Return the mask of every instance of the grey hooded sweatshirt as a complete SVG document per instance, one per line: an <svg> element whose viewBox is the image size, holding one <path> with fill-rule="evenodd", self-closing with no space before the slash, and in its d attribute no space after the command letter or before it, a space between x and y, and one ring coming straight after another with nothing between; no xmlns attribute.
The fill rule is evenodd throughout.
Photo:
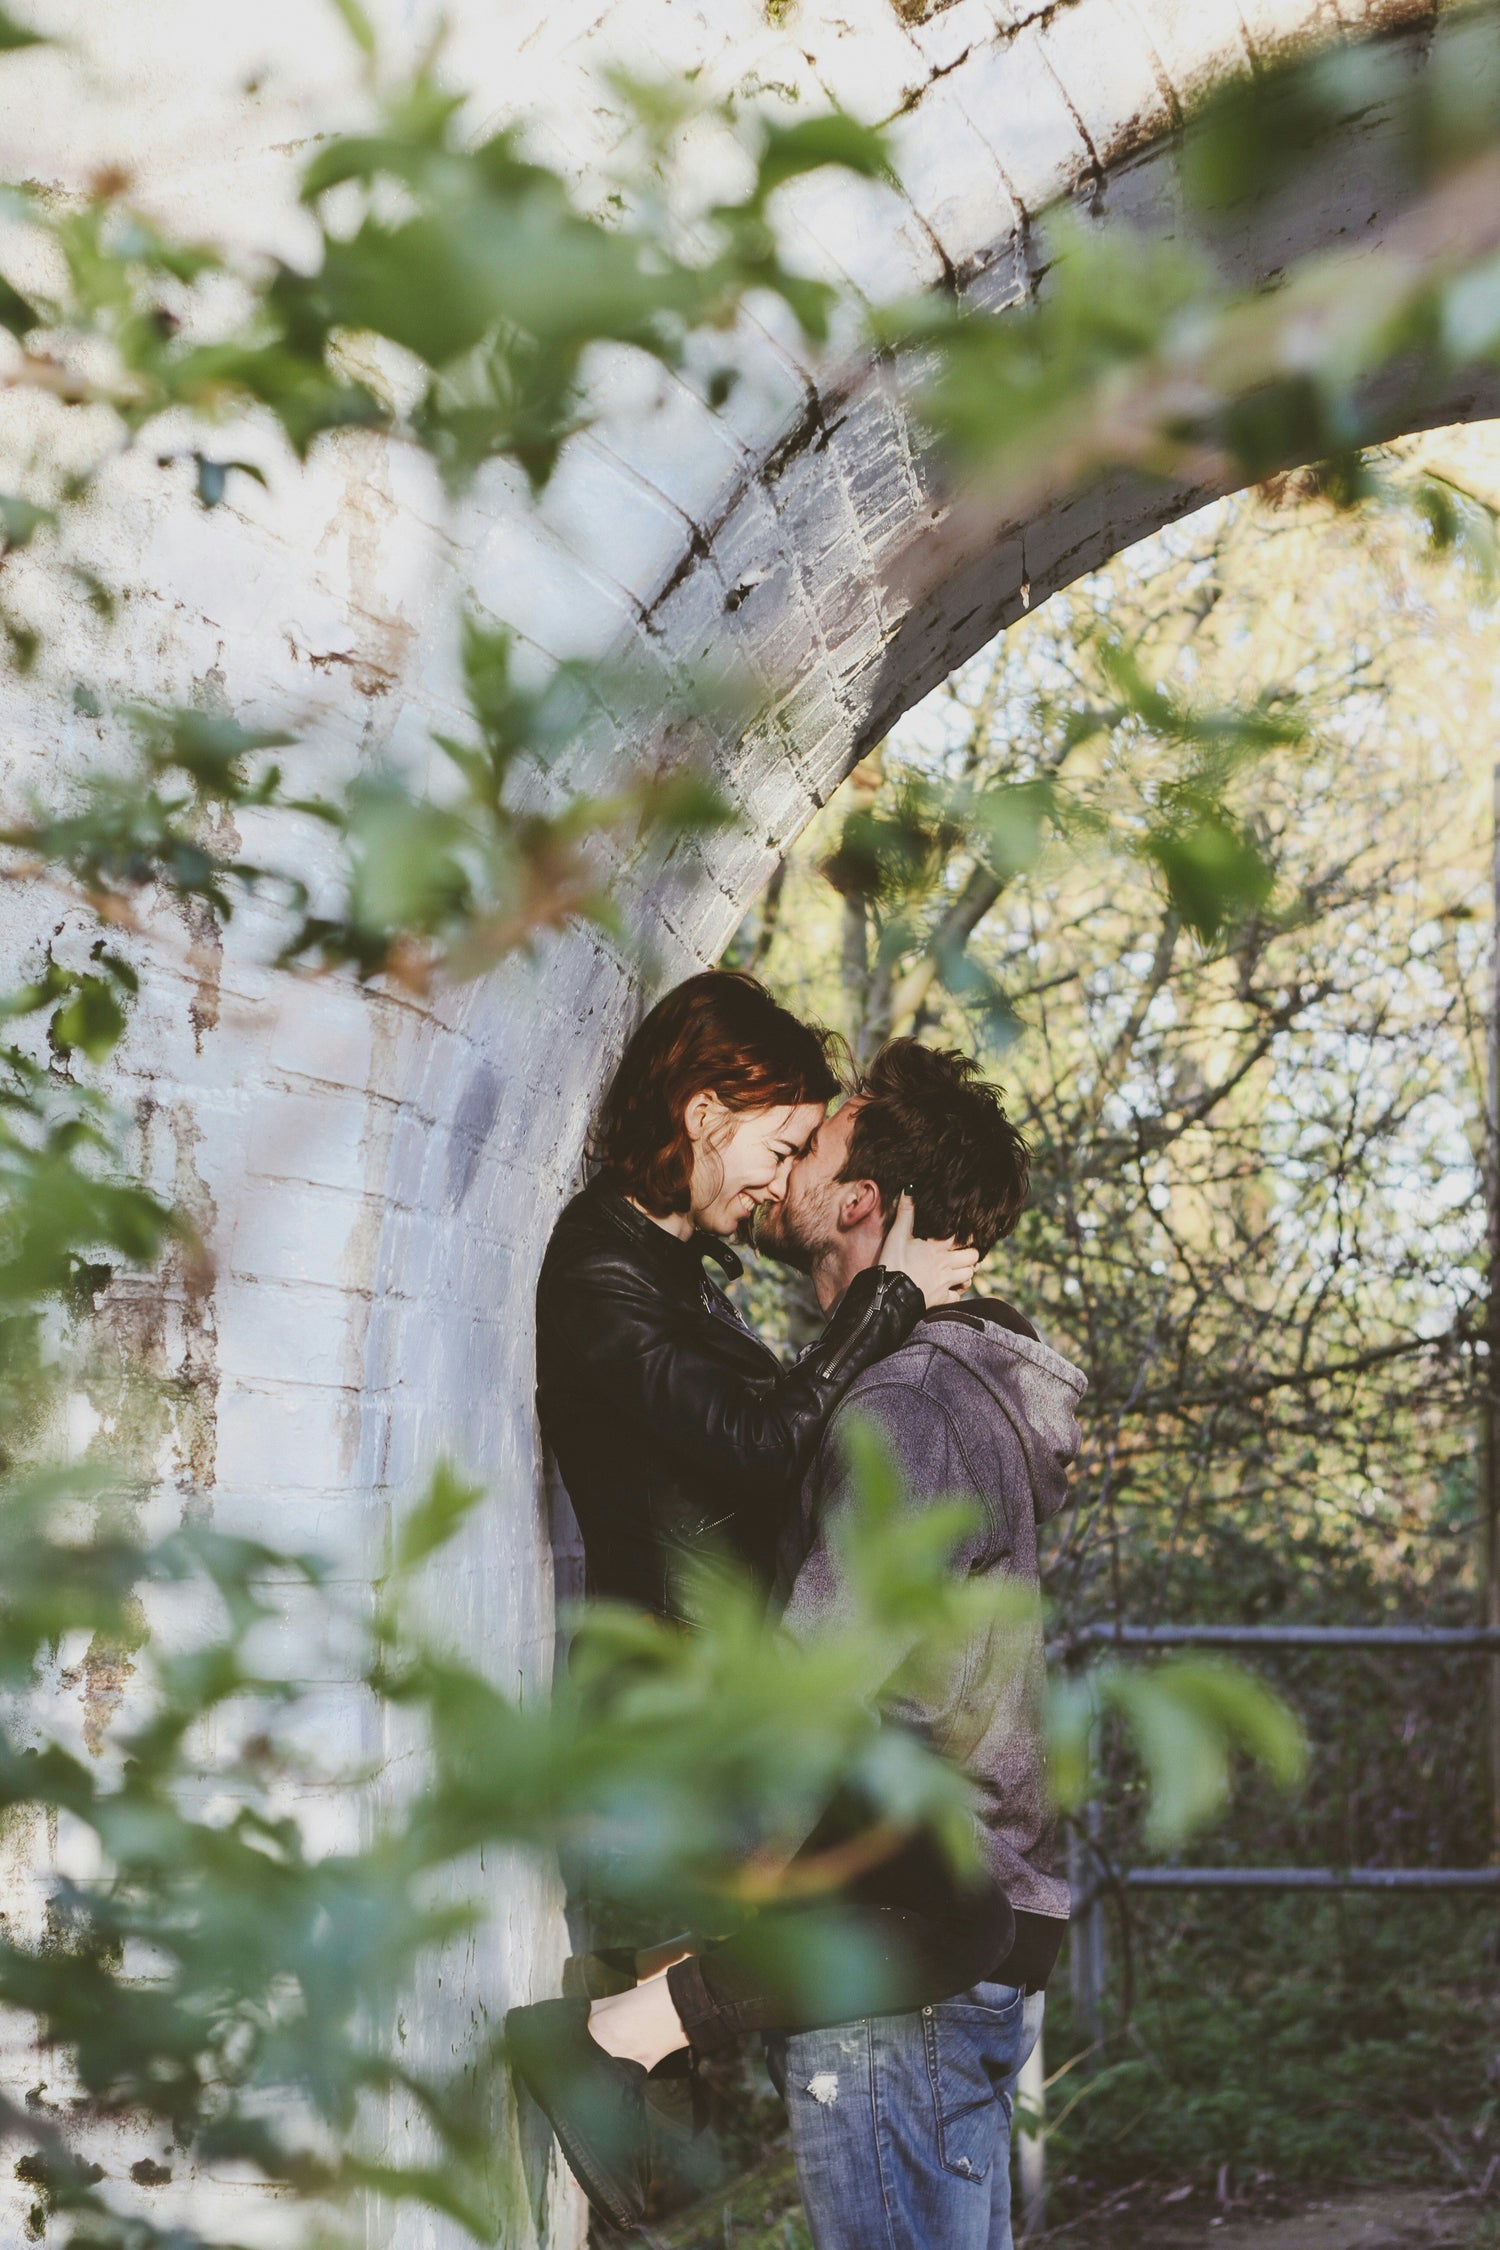
<svg viewBox="0 0 1500 2250"><path fill-rule="evenodd" d="M978 1502L978 1521L952 1560L955 1572L1000 1575L1036 1592L1034 1609L1019 1634L1014 1624L979 1634L950 1672L941 1702L892 1702L891 1717L914 1726L979 1784L982 1856L1014 1910L1066 1921L1070 1890L1055 1866L1055 1830L1046 1787L1041 1719L1045 1672L1036 1527L1060 1511L1068 1497L1067 1471L1081 1441L1075 1410L1087 1383L1081 1371L1037 1339L1028 1322L999 1302L974 1298L927 1315L904 1345L857 1377L830 1419L803 1486L804 1556L791 1587L782 1622L795 1636L808 1637L844 1607L836 1553L823 1534L845 1496L847 1473L842 1433L855 1413L878 1426L902 1471L911 1508L954 1496Z"/></svg>

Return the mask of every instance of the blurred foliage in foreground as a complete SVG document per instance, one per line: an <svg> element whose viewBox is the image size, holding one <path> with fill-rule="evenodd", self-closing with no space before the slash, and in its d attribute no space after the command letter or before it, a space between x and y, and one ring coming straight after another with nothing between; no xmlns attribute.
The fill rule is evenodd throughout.
<svg viewBox="0 0 1500 2250"><path fill-rule="evenodd" d="M179 2250L204 2240L188 2202L162 2228L118 2210L118 2187L90 2157L90 2126L122 2116L163 2132L180 2166L241 2166L323 2206L360 2187L447 2212L482 2242L502 2240L507 2204L494 2179L503 2057L497 2037L479 2041L446 2079L404 2061L395 2016L426 1958L495 1911L479 1855L496 1845L588 1854L610 1901L660 1916L659 1926L732 1927L750 1867L758 1904L776 1899L776 1868L841 1787L853 1782L897 1833L925 1823L968 1852L967 1784L913 1740L881 1730L873 1697L901 1676L881 1650L912 1648L902 1663L933 1664L983 1617L1004 1625L1012 1590L950 1578L954 1510L903 1516L890 1477L870 1458L863 1499L842 1531L856 1604L847 1625L807 1646L781 1640L750 1590L706 1565L692 1587L692 1631L602 1605L579 1617L570 1670L546 1700L518 1702L422 1632L414 1582L480 1496L442 1470L408 1520L371 1624L363 1626L316 1565L192 1525L149 1543L131 1531L128 1496L77 1470L12 1476L5 1494L8 1554L0 1655L9 1706L0 1741L5 1807L44 1812L57 1834L59 1876L42 1936L0 1941L0 2004L35 2016L65 2078L3 2117L38 2195L37 2218L66 2214L76 2243ZM1131 1675L1124 1698L1169 1832L1181 1835L1237 1746L1288 1780L1300 1769L1300 1742L1279 1708L1244 1677L1168 1665ZM360 1797L374 1776L318 1756L320 1690L335 1648L418 1753L416 1781L355 1848L318 1849L306 1832L309 1789ZM38 1701L31 1684L85 1649L130 1652L133 1715L100 1746L80 1741L75 1707ZM362 2107L397 2090L423 2112L435 2147L431 2163L393 2164L360 2126ZM290 1586L315 1592L285 1666L264 1662ZM835 1991L846 1966L835 1913L814 1971ZM1068 1710L1065 1753L1086 1756L1087 1720Z"/></svg>
<svg viewBox="0 0 1500 2250"><path fill-rule="evenodd" d="M120 706L80 680L73 707L112 729L113 766L5 819L9 875L67 887L98 919L84 965L51 956L0 1005L13 1031L0 1063L0 1381L7 1567L0 1599L0 1771L13 1830L54 1836L58 1882L43 1923L0 1944L0 1999L51 2040L57 2079L3 2119L36 2198L32 2229L105 2250L181 2250L218 2232L191 2204L193 2165L237 2169L328 2207L351 2186L417 2199L495 2241L515 2190L494 2047L439 2083L402 2058L400 1992L479 1911L460 1874L485 1847L607 1842L619 1887L675 1921L731 1912L740 1871L789 1840L851 1771L897 1824L927 1820L962 1838L962 1785L873 1726L870 1659L896 1628L937 1651L985 1595L947 1584L942 1518L905 1526L873 1471L860 1550L861 1634L774 1658L743 1591L706 1575L689 1636L611 1611L579 1626L575 1675L549 1705L512 1702L422 1631L414 1580L473 1500L446 1472L408 1523L373 1619L352 1614L316 1565L190 1523L157 1536L154 1463L100 1431L70 1467L50 1466L112 1284L168 1261L201 1283L203 1251L188 1220L145 1187L98 1087L151 963L135 927L161 899L221 923L249 891L275 898L286 960L403 982L478 969L577 911L609 912L596 846L721 817L692 770L625 780L617 798L569 795L561 754L660 686L579 669L523 685L501 620L475 619L464 645L471 732L442 744L452 783L432 793L391 772L325 794L288 782L282 733L239 716ZM173 431L163 475L189 470L202 507L296 467L329 431L380 426L430 454L453 490L494 459L540 488L587 408L588 353L607 344L687 367L691 339L722 339L705 397L727 396L739 310L769 291L814 345L845 306L781 257L776 195L827 163L869 177L886 162L879 138L842 117L740 122L750 172L740 197L683 214L663 188L688 105L662 88L631 93L637 170L606 219L589 215L511 133L473 143L433 57L390 86L356 0L339 3L370 68L367 131L322 142L302 177L317 250L302 270L168 237L111 176L73 200L11 187L1 308L7 412L30 415L0 516L7 562L0 618L15 666L45 668L29 590L48 578L105 621L118 599L70 542L112 459ZM1206 213L1234 184L1278 171L1348 100L1348 71L1412 113L1412 223L1381 253L1241 304L1210 267L1056 225L1048 288L1035 307L994 323L946 302L875 310L866 333L898 359L920 347L930 425L951 464L1022 499L1037 461L1061 491L1115 462L1226 475L1325 453L1352 490L1366 377L1389 362L1450 370L1495 352L1489 241L1472 214L1495 158L1470 93L1493 82L1497 19L1488 10L1439 31L1442 64L1410 98L1370 50L1264 80L1202 127L1185 178ZM1178 921L1210 945L1268 903L1268 858L1229 788L1251 759L1301 739L1301 696L1169 694L1121 637L1100 658L1109 696L1183 755L1170 787L1145 795L1139 849ZM1297 1739L1272 1701L1222 1669L1168 1667L1101 1677L1059 1705L1059 1768L1081 1789L1102 1702L1133 1720L1162 1842L1219 1802L1236 1747L1289 1776ZM399 1808L380 1807L374 1775L316 1756L321 1705L304 1685L325 1643L424 1754ZM924 798L917 833L979 837L988 880L1024 863L1061 802L1046 775L997 802L960 775L955 799ZM310 822L332 841L336 898L315 902L279 844L254 860L217 842L239 818L281 841ZM121 2118L159 2125L173 2153L122 2182L100 2171L89 2136ZM398 2092L428 2119L431 2162L387 2163L374 2115ZM327 1844L307 1808L366 1792L368 1841ZM849 896L882 860L883 837L852 834ZM1468 520L1428 492L1416 502L1443 537ZM24 52L25 30L3 15L0 46ZM945 975L967 945L931 949Z"/></svg>

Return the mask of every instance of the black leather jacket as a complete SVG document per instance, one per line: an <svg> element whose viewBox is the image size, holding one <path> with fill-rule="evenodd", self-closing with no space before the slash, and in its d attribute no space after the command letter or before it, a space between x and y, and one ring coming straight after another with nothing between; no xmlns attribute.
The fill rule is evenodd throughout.
<svg viewBox="0 0 1500 2250"><path fill-rule="evenodd" d="M713 1237L681 1241L643 1215L601 1175L567 1206L554 1229L542 1266L537 1296L538 1402L543 1436L554 1454L583 1536L588 1593L675 1615L670 1578L675 1554L713 1544L742 1560L769 1585L781 1539L797 1506L799 1480L828 1415L854 1377L905 1339L925 1310L921 1291L909 1277L877 1267L857 1276L820 1340L788 1371L753 1333L702 1267L706 1254L737 1275L740 1262Z"/></svg>

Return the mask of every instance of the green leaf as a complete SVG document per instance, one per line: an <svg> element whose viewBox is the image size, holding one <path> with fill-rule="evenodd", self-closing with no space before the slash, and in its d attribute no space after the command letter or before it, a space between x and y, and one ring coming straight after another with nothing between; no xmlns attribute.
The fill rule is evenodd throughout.
<svg viewBox="0 0 1500 2250"><path fill-rule="evenodd" d="M1063 1811L1076 1811L1094 1792L1096 1764L1096 1737L1101 1705L1096 1672L1092 1670L1077 1674L1061 1673L1049 1676L1047 1691L1048 1768L1053 1797Z"/></svg>
<svg viewBox="0 0 1500 2250"><path fill-rule="evenodd" d="M377 50L376 34L370 18L358 0L331 0L357 48L366 58L373 59Z"/></svg>
<svg viewBox="0 0 1500 2250"><path fill-rule="evenodd" d="M977 1039L991 1054L1003 1054L1020 1036L1022 1025L1010 1000L995 976L973 955L962 938L951 943L937 945L933 956L941 985L964 1006Z"/></svg>
<svg viewBox="0 0 1500 2250"><path fill-rule="evenodd" d="M487 262L481 242L468 239L459 214L444 213L441 218L424 216L392 229L368 220L348 242L331 242L316 286L331 322L389 337L432 366L440 366L478 345L502 313L501 294L483 270Z"/></svg>
<svg viewBox="0 0 1500 2250"><path fill-rule="evenodd" d="M610 88L627 106L651 150L659 156L669 148L675 135L703 110L703 96L691 78L645 78L619 67L608 67L603 75Z"/></svg>
<svg viewBox="0 0 1500 2250"><path fill-rule="evenodd" d="M741 817L740 809L710 776L691 768L648 784L645 800L645 813L653 831L661 835L698 834L735 826Z"/></svg>
<svg viewBox="0 0 1500 2250"><path fill-rule="evenodd" d="M71 998L52 1017L48 1035L55 1051L65 1056L79 1049L93 1062L102 1062L118 1043L126 1028L126 1016L110 980L87 974L81 978Z"/></svg>
<svg viewBox="0 0 1500 2250"><path fill-rule="evenodd" d="M414 154L409 145L389 135L347 135L336 139L317 152L304 168L301 185L301 200L311 203L329 189L352 179L368 182L384 174L405 178L415 170Z"/></svg>
<svg viewBox="0 0 1500 2250"><path fill-rule="evenodd" d="M1251 1757L1280 1786L1289 1787L1302 1777L1306 1762L1306 1744L1294 1715L1261 1683L1241 1668L1203 1658L1182 1658L1155 1666L1112 1669L1108 1682L1109 1698L1124 1715L1148 1775L1151 1802L1144 1833L1155 1848L1173 1848L1217 1813L1228 1795L1231 1753L1237 1750Z"/></svg>
<svg viewBox="0 0 1500 2250"><path fill-rule="evenodd" d="M1091 230L1067 213L1051 216L1046 227L1047 288L1033 307L1011 309L1002 320L958 307L939 296L925 305L904 304L875 311L871 324L876 340L899 350L927 338L935 348L936 373L926 392L925 415L956 463L976 474L1025 485L1037 475L1039 463L1063 450L1075 456L1070 483L1085 483L1096 458L1098 386L1114 372L1159 354L1183 313L1214 299L1214 279L1196 253L1181 243L1143 237L1127 227Z"/></svg>
<svg viewBox="0 0 1500 2250"><path fill-rule="evenodd" d="M52 42L46 36L22 24L5 7L0 7L0 52L12 52Z"/></svg>
<svg viewBox="0 0 1500 2250"><path fill-rule="evenodd" d="M19 496L0 493L0 532L9 548L25 548L38 528L56 521L55 511L34 504Z"/></svg>
<svg viewBox="0 0 1500 2250"><path fill-rule="evenodd" d="M0 613L0 629L3 633L17 671L27 676L33 668L41 646L41 634L36 628L8 613Z"/></svg>
<svg viewBox="0 0 1500 2250"><path fill-rule="evenodd" d="M1246 1670L1216 1658L1180 1657L1141 1667L1108 1660L1077 1676L1055 1680L1049 1685L1048 1721L1054 1792L1064 1809L1076 1809L1094 1792L1097 1729L1101 1711L1108 1706L1121 1713L1145 1770L1150 1797L1145 1835L1154 1848L1174 1847L1218 1813L1228 1793L1233 1755L1247 1755L1279 1788L1295 1788L1307 1770L1307 1745L1300 1723L1286 1704Z"/></svg>
<svg viewBox="0 0 1500 2250"><path fill-rule="evenodd" d="M191 776L201 789L213 793L239 794L241 760L259 750L289 746L296 738L281 730L248 728L231 717L185 708L157 711L138 708L129 715L150 769L158 774L177 767Z"/></svg>
<svg viewBox="0 0 1500 2250"><path fill-rule="evenodd" d="M200 453L195 453L198 497L205 507L212 507L223 499L228 476L232 472L238 472L251 478L264 488L268 484L265 475L256 464L240 460L220 461L212 460Z"/></svg>
<svg viewBox="0 0 1500 2250"><path fill-rule="evenodd" d="M900 1471L885 1435L873 1421L852 1411L840 1418L840 1438L852 1483L859 1496L860 1516L850 1521L857 1536L865 1537L893 1520L902 1500L904 1489Z"/></svg>
<svg viewBox="0 0 1500 2250"><path fill-rule="evenodd" d="M454 1537L476 1505L484 1498L484 1487L461 1482L448 1462L441 1460L433 1471L424 1497L405 1517L398 1536L395 1565L398 1574L409 1573Z"/></svg>
<svg viewBox="0 0 1500 2250"><path fill-rule="evenodd" d="M4 276L0 274L0 325L19 340L40 324L40 317L36 309Z"/></svg>
<svg viewBox="0 0 1500 2250"><path fill-rule="evenodd" d="M1437 476L1420 476L1412 493L1412 505L1426 526L1433 549L1439 553L1456 552L1484 585L1492 584L1498 567L1495 513Z"/></svg>
<svg viewBox="0 0 1500 2250"><path fill-rule="evenodd" d="M1141 849L1163 874L1170 902L1185 924L1206 941L1267 902L1275 883L1275 871L1249 830L1213 801L1193 792L1177 793L1163 822L1150 831Z"/></svg>
<svg viewBox="0 0 1500 2250"><path fill-rule="evenodd" d="M817 342L827 341L830 317L837 300L837 292L831 284L778 269L775 278L775 286L807 335Z"/></svg>
<svg viewBox="0 0 1500 2250"><path fill-rule="evenodd" d="M104 940L100 939L91 947L90 956L126 995L134 997L139 993L140 981L135 967L122 956L108 949Z"/></svg>
<svg viewBox="0 0 1500 2250"><path fill-rule="evenodd" d="M1188 1700L1242 1754L1249 1757L1277 1788L1297 1788L1307 1774L1309 1748L1300 1722L1287 1704L1244 1668L1213 1657L1183 1657L1172 1665L1171 1691L1181 1700Z"/></svg>
<svg viewBox="0 0 1500 2250"><path fill-rule="evenodd" d="M971 818L976 833L982 843L985 860L996 876L1007 883L1032 869L1040 855L1048 825L1055 815L1056 789L1050 781L1041 779L996 787L982 793L976 801Z"/></svg>
<svg viewBox="0 0 1500 2250"><path fill-rule="evenodd" d="M427 933L437 930L450 916L463 914L475 895L473 874L467 859L475 840L461 817L410 792L395 777L379 776L362 782L353 794L348 830L352 860L351 903L355 921L369 931Z"/></svg>
<svg viewBox="0 0 1500 2250"><path fill-rule="evenodd" d="M90 607L96 615L108 621L114 616L116 604L113 592L101 577L86 566L70 561L65 567L67 576L82 588Z"/></svg>
<svg viewBox="0 0 1500 2250"><path fill-rule="evenodd" d="M1500 342L1500 257L1492 257L1456 276L1445 288L1442 301L1443 340L1453 359L1462 362L1493 354Z"/></svg>
<svg viewBox="0 0 1500 2250"><path fill-rule="evenodd" d="M790 179L826 166L836 166L869 178L890 178L892 161L884 134L839 111L822 116L804 119L785 126L770 124L757 168L757 202Z"/></svg>

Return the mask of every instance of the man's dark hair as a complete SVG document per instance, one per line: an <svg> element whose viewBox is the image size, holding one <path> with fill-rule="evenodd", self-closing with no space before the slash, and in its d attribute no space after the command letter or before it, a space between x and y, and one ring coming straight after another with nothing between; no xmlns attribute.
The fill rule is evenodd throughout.
<svg viewBox="0 0 1500 2250"><path fill-rule="evenodd" d="M892 1215L903 1188L912 1190L917 1234L939 1238L951 1236L986 1253L996 1240L1012 1233L1027 1203L1031 1150L1003 1108L1000 1089L982 1079L976 1063L958 1051L928 1049L912 1038L899 1038L884 1045L858 1083L854 1122L841 1179L874 1181L886 1216Z"/></svg>

